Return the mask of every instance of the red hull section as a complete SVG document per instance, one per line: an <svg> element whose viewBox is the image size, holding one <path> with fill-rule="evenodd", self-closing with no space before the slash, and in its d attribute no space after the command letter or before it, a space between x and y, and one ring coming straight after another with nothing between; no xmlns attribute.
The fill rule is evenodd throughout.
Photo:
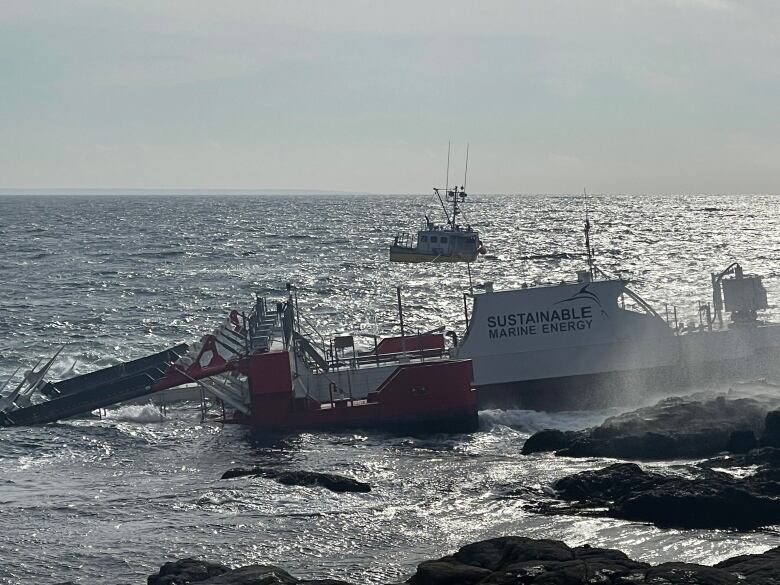
<svg viewBox="0 0 780 585"><path fill-rule="evenodd" d="M288 352L268 352L249 356L243 365L250 380L251 398L251 415L238 417L235 421L249 424L261 431L271 432L350 428L409 428L418 427L424 430L470 431L477 428L477 407L475 393L472 387L473 372L471 361L445 361L399 365L381 385L364 400L358 401L345 400L323 404L311 399L294 398Z"/></svg>
<svg viewBox="0 0 780 585"><path fill-rule="evenodd" d="M382 339L373 353L379 356L406 353L438 351L443 352L445 348L444 336L440 334L423 334L400 337L390 337Z"/></svg>

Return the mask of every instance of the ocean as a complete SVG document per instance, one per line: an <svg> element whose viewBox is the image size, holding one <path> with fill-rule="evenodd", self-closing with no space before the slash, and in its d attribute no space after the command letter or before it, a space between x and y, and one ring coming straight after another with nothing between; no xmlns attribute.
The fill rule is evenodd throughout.
<svg viewBox="0 0 780 585"><path fill-rule="evenodd" d="M27 369L65 344L50 377L83 373L194 340L215 328L232 308L249 308L255 293L282 298L287 282L298 286L300 307L325 336L354 332L367 345L371 335L398 333L395 286L401 286L407 332L444 327L464 332L463 293L494 281L496 289L568 280L585 265L583 223L588 206L597 265L610 274L621 274L661 315L676 310L680 321L698 321L698 302L711 299L710 274L738 259L747 272L762 275L772 305L780 298L780 198L748 195L536 196L470 195L466 219L481 233L489 254L467 269L466 265L390 265L387 249L396 232L418 230L424 213L441 213L431 196L318 195L314 196L40 196L0 196L0 381L20 367ZM148 404L112 409L104 420L75 420L41 427L0 430L0 584L76 582L141 583L164 562L192 555L229 564L272 563L302 578L336 577L363 584L404 580L420 561L441 556L470 541L514 533L619 548L633 558L654 563L673 559L707 563L780 545L776 528L750 532L669 530L615 519L536 515L523 508L561 475L605 465L605 459L561 460L550 455L520 456L523 441L534 431L546 427L577 429L598 423L619 409L548 414L528 411L482 411L478 433L409 437L367 432L297 434L270 443L239 427L201 423L197 404L182 404L162 413ZM372 484L367 494L335 494L317 488L289 487L262 478L218 479L230 467L256 465L342 473ZM765 317L780 319L775 305Z"/></svg>

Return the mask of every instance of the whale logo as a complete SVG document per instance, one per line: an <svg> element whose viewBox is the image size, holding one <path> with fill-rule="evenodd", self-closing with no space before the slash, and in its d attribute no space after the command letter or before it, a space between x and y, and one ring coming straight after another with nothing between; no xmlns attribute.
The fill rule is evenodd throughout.
<svg viewBox="0 0 780 585"><path fill-rule="evenodd" d="M556 305L559 304L574 301L590 301L595 302L599 307L603 316L608 316L601 303L599 296L587 289L591 285L586 283L578 292L571 296L555 303Z"/></svg>

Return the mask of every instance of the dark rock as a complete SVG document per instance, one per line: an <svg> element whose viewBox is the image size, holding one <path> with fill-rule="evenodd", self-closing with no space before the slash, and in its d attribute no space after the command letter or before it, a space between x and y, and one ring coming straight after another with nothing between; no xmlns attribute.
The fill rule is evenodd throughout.
<svg viewBox="0 0 780 585"><path fill-rule="evenodd" d="M320 580L304 580L298 581L298 585L352 585L351 583L339 580L333 579L324 579Z"/></svg>
<svg viewBox="0 0 780 585"><path fill-rule="evenodd" d="M439 560L425 561L418 566L416 574L408 582L416 585L467 585L476 584L493 572L489 569L465 564L456 560L452 557L445 557Z"/></svg>
<svg viewBox="0 0 780 585"><path fill-rule="evenodd" d="M739 583L754 585L761 583L774 584L773 578L780 576L780 549L774 549L762 555L752 555L731 559L713 567L684 563L666 563L653 567L646 563L634 561L618 550L595 548L588 545L572 548L559 541L533 539L517 537L504 537L475 543L462 548L453 555L420 564L417 571L407 582L413 585L543 585L580 585L600 583L618 585L732 585ZM751 576L762 577L765 581L750 581Z"/></svg>
<svg viewBox="0 0 780 585"><path fill-rule="evenodd" d="M370 492L371 488L369 484L347 477L334 474L330 474L307 471L282 471L270 468L253 468L249 469L235 468L225 472L220 479L229 479L246 476L257 476L272 479L284 485L292 485L316 487L322 487L335 492Z"/></svg>
<svg viewBox="0 0 780 585"><path fill-rule="evenodd" d="M780 585L780 547L776 547L761 554L742 555L728 559L716 564L716 568L723 569L735 574L743 580L739 582L748 585Z"/></svg>
<svg viewBox="0 0 780 585"><path fill-rule="evenodd" d="M540 452L556 451L570 447L578 435L577 433L570 431L563 431L555 429L544 429L534 434L525 441L521 453L524 455Z"/></svg>
<svg viewBox="0 0 780 585"><path fill-rule="evenodd" d="M201 582L230 571L230 568L224 565L196 559L192 558L186 558L173 562L165 563L160 569L156 575L150 575L147 579L147 585L185 585L192 583Z"/></svg>
<svg viewBox="0 0 780 585"><path fill-rule="evenodd" d="M741 453L754 446L752 441L765 425L768 410L777 406L777 400L750 398L728 398L720 396L716 398L686 397L667 398L654 405L609 418L602 425L582 431L568 432L545 430L531 436L523 447L523 453L556 450L556 455L580 457L596 456L627 459L652 460L707 457L731 449ZM767 429L774 429L780 425L773 418ZM768 430L763 436L775 436ZM780 429L777 440L780 446Z"/></svg>
<svg viewBox="0 0 780 585"><path fill-rule="evenodd" d="M776 497L780 492L780 469L742 479L708 469L703 475L691 478L648 472L631 463L621 463L598 470L582 472L565 477L554 483L553 487L562 500L584 503L591 507L607 507L609 516L654 523L659 526L689 528L729 528L748 529L780 523L780 500Z"/></svg>
<svg viewBox="0 0 780 585"><path fill-rule="evenodd" d="M749 529L780 523L780 500L764 496L734 485L703 485L694 480L680 480L616 501L610 510L614 516L634 520L648 521L660 527L703 528L726 528Z"/></svg>
<svg viewBox="0 0 780 585"><path fill-rule="evenodd" d="M713 458L699 464L704 467L713 468L749 467L757 466L780 467L780 448L770 447L761 447L763 448L754 449L745 453Z"/></svg>
<svg viewBox="0 0 780 585"><path fill-rule="evenodd" d="M462 563L488 569L494 571L511 564L525 561L548 560L559 561L570 560L574 559L574 554L564 542L553 540L540 540L522 537L509 536L496 538L471 544L463 547L454 555L455 559Z"/></svg>
<svg viewBox="0 0 780 585"><path fill-rule="evenodd" d="M406 583L413 585L582 585L590 584L627 585L780 585L780 546L760 554L743 555L724 560L713 567L689 563L671 562L654 566L633 560L619 550L598 548L587 545L571 548L561 541L510 536L505 536L466 545L452 555L422 562ZM351 585L346 582L332 579L316 580L298 580L279 567L268 565L254 565L231 570L222 565L189 559L163 565L158 575L149 576L149 584L159 577L180 577L179 581L162 581L175 584L198 583L205 585ZM203 577L213 571L220 573L209 577Z"/></svg>
<svg viewBox="0 0 780 585"><path fill-rule="evenodd" d="M755 434L752 430L736 430L731 432L725 450L732 453L746 453L752 449L756 448L758 443Z"/></svg>
<svg viewBox="0 0 780 585"><path fill-rule="evenodd" d="M738 577L732 573L721 569L688 563L670 562L649 568L646 572L644 582L649 584L670 585L733 585L739 582Z"/></svg>
<svg viewBox="0 0 780 585"><path fill-rule="evenodd" d="M589 545L572 548L576 558L587 563L594 575L599 576L612 578L618 575L628 575L643 572L651 566L647 563L635 561L629 558L626 554L619 550L611 549L596 548Z"/></svg>
<svg viewBox="0 0 780 585"><path fill-rule="evenodd" d="M609 503L637 491L660 486L665 482L666 478L659 474L644 471L639 465L632 463L618 463L599 470L587 471L564 477L554 483L553 487L561 498L570 501L586 501L601 504Z"/></svg>
<svg viewBox="0 0 780 585"><path fill-rule="evenodd" d="M780 447L780 410L774 410L767 413L765 419L764 431L761 437L761 446Z"/></svg>
<svg viewBox="0 0 780 585"><path fill-rule="evenodd" d="M299 583L298 579L292 576L284 570L278 567L271 565L251 565L231 570L202 582L202 585L293 585Z"/></svg>

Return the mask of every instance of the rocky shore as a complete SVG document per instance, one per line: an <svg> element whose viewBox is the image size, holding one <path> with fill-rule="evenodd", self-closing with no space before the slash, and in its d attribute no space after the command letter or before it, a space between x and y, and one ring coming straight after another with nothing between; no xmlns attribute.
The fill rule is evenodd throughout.
<svg viewBox="0 0 780 585"><path fill-rule="evenodd" d="M691 396L665 399L654 405L608 419L598 427L572 432L548 429L532 435L523 446L523 454L554 451L556 456L584 457L593 456L635 460L709 459L667 467L662 471L649 471L634 463L618 463L596 470L582 472L561 478L551 485L557 501L537 501L527 507L539 513L601 515L650 523L663 527L717 529L728 528L747 530L780 524L780 411L771 409L778 405L775 396L751 397L724 396L712 397Z"/></svg>
<svg viewBox="0 0 780 585"><path fill-rule="evenodd" d="M780 524L780 487L778 471L774 469L762 470L743 478L710 469L685 468L686 476L680 473L668 474L645 470L635 463L617 463L596 471L587 471L564 477L553 484L556 496L568 504L563 506L542 502L529 505L529 509L542 513L552 514L573 513L591 515L602 515L629 520L650 522L660 527L681 528L724 529L731 528L744 530Z"/></svg>
<svg viewBox="0 0 780 585"><path fill-rule="evenodd" d="M463 547L453 554L420 563L415 572L404 582L410 585L565 585L594 584L617 585L780 585L780 546L758 554L733 557L711 566L678 562L671 562L653 566L630 558L619 550L598 548L587 545L571 547L561 541L510 536L504 536L474 543ZM345 585L359 585L333 579L319 580L298 579L280 567L269 565L253 565L235 568L210 561L189 558L163 564L158 572L147 577L147 585Z"/></svg>
<svg viewBox="0 0 780 585"><path fill-rule="evenodd" d="M537 432L528 439L521 450L523 454L554 451L557 456L580 457L603 457L634 460L656 460L693 459L713 456L723 452L743 453L760 445L780 446L780 412L775 411L780 405L779 393L773 396L745 397L731 397L723 395L715 397L692 396L667 398L654 405L609 418L599 426L579 431L566 431L547 429Z"/></svg>

